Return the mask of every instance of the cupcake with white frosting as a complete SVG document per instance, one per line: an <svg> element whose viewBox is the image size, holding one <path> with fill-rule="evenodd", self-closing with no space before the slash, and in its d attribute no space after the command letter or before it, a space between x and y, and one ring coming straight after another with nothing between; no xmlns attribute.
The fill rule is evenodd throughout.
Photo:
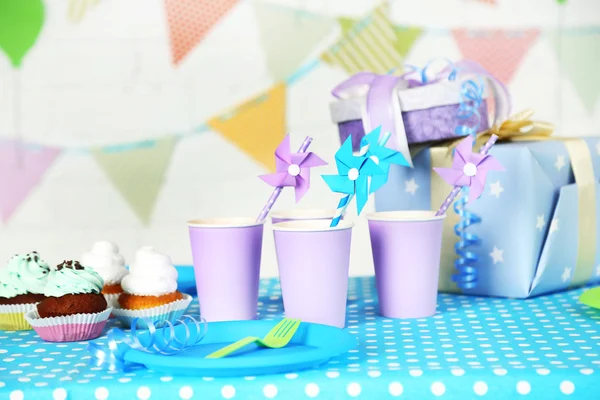
<svg viewBox="0 0 600 400"><path fill-rule="evenodd" d="M183 294L177 290L177 271L172 264L170 257L157 251L153 247L146 246L137 251L134 262L130 266L129 273L120 281L123 292L119 297L117 309L112 313L128 325L133 318L146 318L154 322L167 320L174 322L181 316L191 301L191 296ZM145 327L145 323L141 320L137 327Z"/></svg>
<svg viewBox="0 0 600 400"><path fill-rule="evenodd" d="M110 307L117 307L119 295L123 293L121 282L123 278L128 272L125 266L125 262L124 258L119 252L118 246L108 241L99 241L94 244L89 252L82 255L81 260L81 264L92 269L100 275L105 283L102 292Z"/></svg>

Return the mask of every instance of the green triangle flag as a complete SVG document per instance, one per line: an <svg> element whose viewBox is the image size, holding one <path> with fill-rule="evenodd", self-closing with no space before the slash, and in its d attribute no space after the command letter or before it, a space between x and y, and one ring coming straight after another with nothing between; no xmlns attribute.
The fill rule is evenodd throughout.
<svg viewBox="0 0 600 400"><path fill-rule="evenodd" d="M156 200L162 185L166 170L169 165L176 141L176 137L168 137L159 140L145 143L132 149L95 148L91 151L97 163L143 223L147 225L150 220Z"/></svg>
<svg viewBox="0 0 600 400"><path fill-rule="evenodd" d="M254 5L262 46L266 54L267 65L272 76L275 81L281 81L290 77L302 64L317 44L331 32L335 25L335 21L331 18L268 3L257 1Z"/></svg>
<svg viewBox="0 0 600 400"><path fill-rule="evenodd" d="M600 95L600 75L597 71L600 58L600 34L583 32L577 33L564 33L560 39L557 32L553 31L548 35L556 50L564 74L568 76L586 107L591 112L593 110Z"/></svg>
<svg viewBox="0 0 600 400"><path fill-rule="evenodd" d="M424 31L420 28L412 27L397 27L393 25L388 17L388 7L386 3L375 9L369 16L361 20L345 17L338 18L338 23L341 29L342 39L321 56L324 61L332 65L338 65L348 72L353 73L366 70L378 73L387 73L393 69L401 72L404 59L414 44Z"/></svg>
<svg viewBox="0 0 600 400"><path fill-rule="evenodd" d="M41 30L44 20L44 6L41 0L0 0L0 47L8 57L15 68L20 67L23 59L28 51L34 44Z"/></svg>
<svg viewBox="0 0 600 400"><path fill-rule="evenodd" d="M407 56L414 44L420 37L423 33L423 29L418 27L414 27L396 26L395 28L396 36L395 47L398 51L404 60Z"/></svg>

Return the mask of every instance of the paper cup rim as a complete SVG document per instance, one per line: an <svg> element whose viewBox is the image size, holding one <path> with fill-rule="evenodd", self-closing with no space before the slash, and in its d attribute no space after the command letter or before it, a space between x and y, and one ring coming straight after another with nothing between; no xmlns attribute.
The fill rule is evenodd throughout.
<svg viewBox="0 0 600 400"><path fill-rule="evenodd" d="M206 228L210 229L227 228L232 228L251 227L260 226L265 224L265 220L257 222L255 218L245 217L225 217L221 218L217 217L218 218L201 218L189 220L187 222L188 227L194 228Z"/></svg>
<svg viewBox="0 0 600 400"><path fill-rule="evenodd" d="M276 231L299 232L325 232L345 230L353 228L354 224L353 222L341 220L336 227L330 227L331 220L315 219L309 220L295 220L282 222L273 224L273 230Z"/></svg>
<svg viewBox="0 0 600 400"><path fill-rule="evenodd" d="M405 210L403 211L387 211L371 213L366 215L367 220L371 221L394 222L426 222L446 219L446 213L438 216L435 215L437 211L427 210Z"/></svg>
<svg viewBox="0 0 600 400"><path fill-rule="evenodd" d="M323 219L327 218L331 219L335 216L336 210L334 209L295 209L289 210L275 211L270 213L270 218L273 219L305 220L310 220Z"/></svg>

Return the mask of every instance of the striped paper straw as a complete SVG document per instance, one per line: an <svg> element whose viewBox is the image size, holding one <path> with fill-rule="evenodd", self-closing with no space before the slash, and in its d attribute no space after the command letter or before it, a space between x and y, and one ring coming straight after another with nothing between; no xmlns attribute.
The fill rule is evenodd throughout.
<svg viewBox="0 0 600 400"><path fill-rule="evenodd" d="M350 194L342 198L338 204L335 214L329 227L335 227L338 225L346 211L349 204L354 196L354 194ZM380 140L379 145L384 147L391 136L391 132L386 132ZM362 156L367 153L370 145L366 145L361 147L359 154Z"/></svg>
<svg viewBox="0 0 600 400"><path fill-rule="evenodd" d="M265 220L277 199L283 190L283 186L282 186L274 189L274 190L257 218L256 222L261 222ZM297 153L305 153L310 145L313 139L311 137L307 136L300 147Z"/></svg>

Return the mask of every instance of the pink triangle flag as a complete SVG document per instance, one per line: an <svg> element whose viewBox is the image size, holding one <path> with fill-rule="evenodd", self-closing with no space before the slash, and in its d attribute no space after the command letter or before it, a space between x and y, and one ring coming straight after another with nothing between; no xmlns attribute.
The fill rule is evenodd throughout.
<svg viewBox="0 0 600 400"><path fill-rule="evenodd" d="M175 65L179 64L199 43L212 28L239 0L165 0L166 15L170 33L170 39L173 61Z"/></svg>
<svg viewBox="0 0 600 400"><path fill-rule="evenodd" d="M460 50L464 57L478 62L492 74L501 81L508 84L512 79L515 72L522 60L524 56L538 36L539 31L535 29L520 31L507 31L499 30L477 31L462 29L453 30L453 35Z"/></svg>
<svg viewBox="0 0 600 400"><path fill-rule="evenodd" d="M29 195L32 190L40 181L43 175L52 164L60 152L60 149L47 147L33 148L23 146L15 141L0 142L0 214L4 223L8 220L24 199Z"/></svg>

